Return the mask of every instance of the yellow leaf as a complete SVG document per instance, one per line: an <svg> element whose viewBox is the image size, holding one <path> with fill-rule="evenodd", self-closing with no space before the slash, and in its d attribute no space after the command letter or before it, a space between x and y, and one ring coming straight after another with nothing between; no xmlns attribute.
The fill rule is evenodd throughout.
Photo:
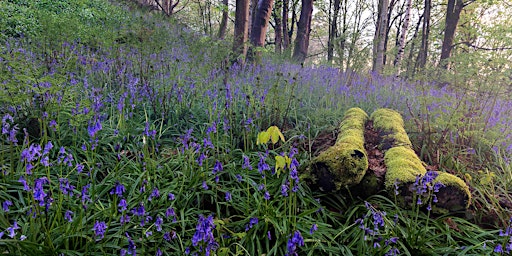
<svg viewBox="0 0 512 256"><path fill-rule="evenodd" d="M276 144L279 140L280 138L284 143L285 141L284 136L281 132L277 126L272 126L268 128L267 131L270 135L271 136L271 140L273 144Z"/></svg>
<svg viewBox="0 0 512 256"><path fill-rule="evenodd" d="M279 156L275 156L276 163L275 170L278 177L279 177L281 170L284 169L285 165L286 165L286 161L285 157L281 156L277 155Z"/></svg>
<svg viewBox="0 0 512 256"><path fill-rule="evenodd" d="M257 141L257 145L261 144L265 144L269 141L270 137L270 134L268 132L264 131L258 134Z"/></svg>

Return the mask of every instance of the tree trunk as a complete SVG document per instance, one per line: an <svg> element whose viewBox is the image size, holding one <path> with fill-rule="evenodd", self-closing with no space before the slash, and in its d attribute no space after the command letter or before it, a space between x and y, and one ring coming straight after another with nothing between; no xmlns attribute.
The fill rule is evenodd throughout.
<svg viewBox="0 0 512 256"><path fill-rule="evenodd" d="M222 40L224 39L226 34L228 21L229 15L228 4L229 6L229 0L222 0L222 9L223 7L222 13L222 17L220 25L218 34L218 38Z"/></svg>
<svg viewBox="0 0 512 256"><path fill-rule="evenodd" d="M274 27L275 33L275 52L276 54L280 54L282 53L283 45L283 32L282 19L281 12L283 5L283 1L281 0L277 0L274 11L272 12L275 23L275 29Z"/></svg>
<svg viewBox="0 0 512 256"><path fill-rule="evenodd" d="M249 11L249 0L236 0L235 20L234 29L234 40L233 49L234 57L235 61L239 62L243 62L247 50L246 41L247 43L248 33Z"/></svg>
<svg viewBox="0 0 512 256"><path fill-rule="evenodd" d="M329 63L333 63L332 62L334 55L334 41L338 36L338 30L337 26L338 22L338 17L341 5L341 1L339 0L334 0L334 8L330 26L328 42L328 46L327 59Z"/></svg>
<svg viewBox="0 0 512 256"><path fill-rule="evenodd" d="M385 42L385 38L387 34L387 28L388 20L387 22L389 2L388 0L379 0L378 17L373 45L373 60L372 71L381 74L384 66Z"/></svg>
<svg viewBox="0 0 512 256"><path fill-rule="evenodd" d="M272 9L274 0L258 0L256 11L254 14L255 15L252 26L250 39L251 43L251 48L250 53L248 57L250 61L259 60L261 57L261 51L257 48L264 47L265 40L267 28L269 23L270 16L272 12Z"/></svg>
<svg viewBox="0 0 512 256"><path fill-rule="evenodd" d="M425 0L423 19L422 34L420 50L419 51L417 60L415 65L416 69L421 69L425 67L427 59L428 53L428 45L429 41L428 41L430 29L431 0Z"/></svg>
<svg viewBox="0 0 512 256"><path fill-rule="evenodd" d="M397 75L401 74L400 73L400 66L405 47L405 41L409 25L410 17L410 13L412 4L412 0L405 0L407 1L405 9L405 15L403 23L401 28L401 32L400 39L399 39L397 47L398 47L396 57L394 61L394 65L397 69Z"/></svg>
<svg viewBox="0 0 512 256"><path fill-rule="evenodd" d="M461 11L464 7L464 3L463 0L449 0L448 2L445 23L444 38L443 38L441 54L440 60L440 64L443 69L449 69L449 64L448 60L450 57L456 29L460 16Z"/></svg>
<svg viewBox="0 0 512 256"><path fill-rule="evenodd" d="M295 45L293 55L293 59L298 62L303 63L307 56L309 44L310 33L313 8L313 0L302 0L301 14L299 20L297 27L297 36L295 41Z"/></svg>
<svg viewBox="0 0 512 256"><path fill-rule="evenodd" d="M288 32L288 22L289 4L289 0L282 0L282 8L283 6L282 13L282 21L283 41L283 51L285 51L289 48L290 42L290 40Z"/></svg>

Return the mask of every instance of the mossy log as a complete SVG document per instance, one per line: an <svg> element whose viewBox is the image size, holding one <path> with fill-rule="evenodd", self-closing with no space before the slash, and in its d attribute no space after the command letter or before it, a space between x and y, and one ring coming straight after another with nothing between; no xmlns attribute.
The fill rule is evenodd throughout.
<svg viewBox="0 0 512 256"><path fill-rule="evenodd" d="M405 206L421 202L422 192L429 196L433 192L436 196L436 201L433 205L433 209L438 212L450 212L464 210L470 205L471 194L466 183L459 178L451 174L442 172L434 172L428 175L432 175L436 179L431 180L424 178L427 173L424 163L421 161L412 148L412 145L406 132L405 132L403 119L399 113L393 110L387 109L378 109L369 117L373 122L373 126L382 138L381 144L379 146L382 150L386 150L384 156L384 163L386 167L385 186L390 195L399 195L397 198L400 204Z"/></svg>
<svg viewBox="0 0 512 256"><path fill-rule="evenodd" d="M412 148L412 144L405 130L402 116L396 111L384 108L376 110L370 117L362 110L358 108L353 108L348 110L339 126L336 142L324 150L310 162L302 173L311 187L326 192L349 194L356 197L367 197L385 190L391 199L396 199L398 204L405 207L420 203L424 206L428 205L436 212L441 213L458 211L468 209L471 198L471 194L468 187L464 181L449 173L434 171L427 171L426 165L420 159Z"/></svg>
<svg viewBox="0 0 512 256"><path fill-rule="evenodd" d="M366 151L364 147L364 130L365 124L369 117L366 112L359 108L351 108L345 112L344 117L339 127L339 135L334 145L328 148L313 159L308 168L308 174L309 178L320 190L328 192L335 191L360 183L364 176L368 167L368 161Z"/></svg>

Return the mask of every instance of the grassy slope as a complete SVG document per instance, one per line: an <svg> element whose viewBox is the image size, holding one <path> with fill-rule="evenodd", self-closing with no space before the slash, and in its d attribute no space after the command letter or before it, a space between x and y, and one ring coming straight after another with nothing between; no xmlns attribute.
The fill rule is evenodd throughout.
<svg viewBox="0 0 512 256"><path fill-rule="evenodd" d="M0 251L15 254L116 254L136 251L143 255L159 254L179 255L188 250L203 255L210 249L220 255L281 255L297 251L301 254L385 254L397 249L403 254L489 254L499 245L507 246L509 233L499 236L496 230L483 230L461 218L444 216L432 218L418 206L411 210L398 209L391 200L378 196L367 199L368 203L312 193L298 181L297 169L312 157L306 147L319 131L336 125L346 109L357 105L368 112L380 107L394 108L404 115L414 144L425 160L461 177L472 185L475 198L472 220L483 223L482 216L497 215L492 221L503 228L509 226L506 205L511 178L508 160L510 153L510 104L499 98L477 98L460 92L439 90L426 84L411 84L389 78L343 73L327 67L305 68L289 63L266 60L260 67L226 67L229 44L196 35L186 28L156 15L150 16L134 7L116 7L102 1L45 1L0 1L2 41L0 60L2 134L0 148L1 183L0 194L4 214L0 218ZM256 145L257 134L271 125L282 127L287 141L273 145ZM279 154L288 156L292 163L276 174L275 159Z"/></svg>

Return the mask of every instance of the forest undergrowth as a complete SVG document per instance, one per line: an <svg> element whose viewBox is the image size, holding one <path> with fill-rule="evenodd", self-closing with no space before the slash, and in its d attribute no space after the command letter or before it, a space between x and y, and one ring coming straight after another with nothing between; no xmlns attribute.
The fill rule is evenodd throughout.
<svg viewBox="0 0 512 256"><path fill-rule="evenodd" d="M29 1L8 0L0 3L0 111L2 130L0 137L0 255L386 255L481 255L508 254L512 249L512 170L510 164L512 153L512 102L497 91L477 92L463 88L440 88L429 82L412 82L370 74L344 73L333 67L308 67L265 56L259 65L228 65L231 43L203 36L177 22L129 4L112 4L101 0ZM415 150L424 162L437 169L455 174L469 184L473 197L470 210L442 215L434 214L420 204L406 210L398 207L394 200L379 194L364 198L314 192L301 181L301 167L311 160L317 143L326 143L346 110L357 106L368 112L384 107L399 111L404 117ZM258 133L275 126L281 137L258 142ZM429 180L418 178L417 187L429 197L435 193Z"/></svg>

